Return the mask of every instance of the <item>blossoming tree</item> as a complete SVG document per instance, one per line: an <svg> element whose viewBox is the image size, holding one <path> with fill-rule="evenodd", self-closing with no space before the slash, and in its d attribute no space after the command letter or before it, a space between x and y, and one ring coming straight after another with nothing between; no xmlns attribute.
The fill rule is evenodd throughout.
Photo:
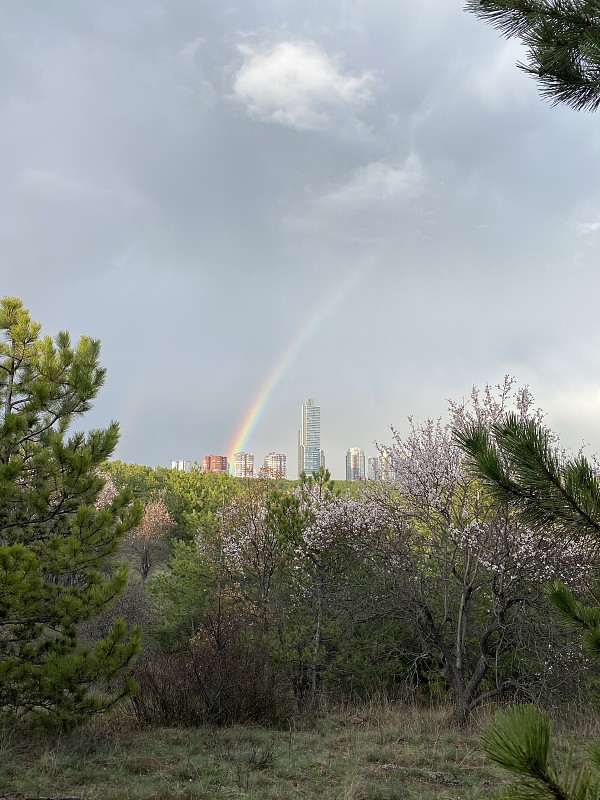
<svg viewBox="0 0 600 800"><path fill-rule="evenodd" d="M463 430L475 423L488 430L514 402L518 418L542 420L527 389L514 390L514 382L507 377L495 392L488 386L482 393L474 389L469 403L450 403L450 423L428 420L423 425L413 424L407 438L393 431L393 445L387 448L397 465L397 480L376 484L370 493L370 502L378 512L382 533L379 544L381 570L387 584L395 589L387 613L412 617L425 647L454 696L456 721L463 725L472 711L485 700L515 687L515 675L503 668L507 654L514 652L529 634L527 627L528 611L541 608L544 601L542 586L551 576L567 581L582 579L582 549L579 543L570 545L522 522L504 503L496 502L484 491L481 482L465 469L463 453L453 438L453 430Z"/></svg>

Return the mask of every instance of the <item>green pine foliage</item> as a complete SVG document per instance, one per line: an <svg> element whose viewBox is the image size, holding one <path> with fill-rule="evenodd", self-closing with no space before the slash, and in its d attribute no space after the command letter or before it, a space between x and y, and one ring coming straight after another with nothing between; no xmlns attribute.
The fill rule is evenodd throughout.
<svg viewBox="0 0 600 800"><path fill-rule="evenodd" d="M197 616L218 599L219 570L214 561L193 542L177 540L173 544L172 550L168 563L168 569L156 571L149 581L148 590L154 606L156 622L153 633L167 651L175 649L191 639L196 633Z"/></svg>
<svg viewBox="0 0 600 800"><path fill-rule="evenodd" d="M547 591L548 596L554 607L567 623L579 632L588 651L600 657L600 607L588 605L577 600L569 589L558 581L551 584Z"/></svg>
<svg viewBox="0 0 600 800"><path fill-rule="evenodd" d="M576 767L569 756L560 762L556 760L552 752L550 723L546 713L532 706L515 706L498 715L494 723L482 736L483 749L490 758L517 777L514 784L501 795L506 800L596 800L600 795L600 774L597 770L599 753L598 744L590 748L589 754L591 763Z"/></svg>
<svg viewBox="0 0 600 800"><path fill-rule="evenodd" d="M528 62L517 66L537 79L540 85L541 94L554 104L564 103L578 110L596 110L600 104L600 4L595 0L467 0L466 9L496 27L507 37L519 37L528 50Z"/></svg>
<svg viewBox="0 0 600 800"><path fill-rule="evenodd" d="M467 463L474 475L480 478L496 499L515 508L531 527L563 538L565 542L588 544L590 555L597 548L600 532L600 490L593 466L582 456L568 458L556 445L555 438L540 422L531 422L510 414L488 432L476 424L455 433L455 439L466 454ZM484 749L495 762L519 776L518 782L505 794L511 800L555 798L559 800L597 800L600 796L600 742L594 742L588 749L590 765L575 770L569 761L557 767L550 753L550 727L545 714L532 707L516 707L499 716L483 737ZM589 652L600 657L600 608L582 602L562 583L554 581L546 592L557 612L570 626L579 631Z"/></svg>
<svg viewBox="0 0 600 800"><path fill-rule="evenodd" d="M53 338L43 335L18 298L4 297L0 303L0 551L0 711L57 722L66 728L93 712L103 710L134 689L127 679L113 693L100 693L98 686L117 675L131 662L139 646L139 632L128 636L122 621L115 621L105 638L88 647L78 645L77 626L99 613L122 591L128 578L124 567L110 567L110 558L127 530L139 522L140 510L127 492L117 494L99 508L98 498L105 482L98 468L113 453L119 435L116 422L106 429L66 435L72 421L88 410L104 381L105 371L98 366L100 343L84 336L73 346L66 331Z"/></svg>
<svg viewBox="0 0 600 800"><path fill-rule="evenodd" d="M537 421L522 420L516 414L508 413L502 422L493 426L491 433L480 426L473 425L455 433L456 442L466 452L473 474L482 480L493 496L501 502L507 502L520 511L524 521L533 527L543 529L551 526L557 533L598 539L600 535L600 488L592 466L584 456L569 459L556 447L551 432Z"/></svg>

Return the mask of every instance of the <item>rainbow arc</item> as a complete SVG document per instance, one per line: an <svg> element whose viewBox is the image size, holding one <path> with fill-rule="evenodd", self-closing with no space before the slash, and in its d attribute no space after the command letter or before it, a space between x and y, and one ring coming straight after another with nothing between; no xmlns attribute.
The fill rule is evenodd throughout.
<svg viewBox="0 0 600 800"><path fill-rule="evenodd" d="M237 428L227 450L228 456L231 460L235 453L244 451L248 445L249 440L262 416L270 398L295 359L307 342L328 317L333 314L368 271L368 267L354 269L335 291L318 305L304 324L296 333L286 347L281 353L266 377L262 385L256 393Z"/></svg>

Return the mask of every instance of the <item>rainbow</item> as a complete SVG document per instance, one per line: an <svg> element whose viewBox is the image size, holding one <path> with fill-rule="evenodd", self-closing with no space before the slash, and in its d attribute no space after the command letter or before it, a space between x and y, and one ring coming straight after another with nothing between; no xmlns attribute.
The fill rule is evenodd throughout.
<svg viewBox="0 0 600 800"><path fill-rule="evenodd" d="M227 452L232 463L234 454L243 451L263 412L271 395L302 348L323 322L341 303L362 278L369 268L370 267L355 268L336 290L333 294L318 305L305 323L297 332L283 351L268 374L263 384L256 394L237 428L228 448Z"/></svg>

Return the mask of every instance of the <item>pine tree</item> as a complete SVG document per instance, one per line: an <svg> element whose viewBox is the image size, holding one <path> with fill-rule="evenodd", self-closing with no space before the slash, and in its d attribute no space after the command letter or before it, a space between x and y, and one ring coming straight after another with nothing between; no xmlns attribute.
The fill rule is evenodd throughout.
<svg viewBox="0 0 600 800"><path fill-rule="evenodd" d="M492 24L508 38L516 37L521 39L528 49L528 63L517 65L539 81L541 94L554 104L564 103L578 110L596 110L600 104L600 3L596 0L467 0L466 9Z"/></svg>
<svg viewBox="0 0 600 800"><path fill-rule="evenodd" d="M485 485L496 500L511 505L531 527L549 532L564 542L579 543L583 553L596 551L600 537L600 486L593 465L583 456L568 458L557 448L553 434L538 421L523 420L511 413L489 431L475 423L453 434L466 455L469 468ZM558 766L552 755L550 729L546 715L532 706L512 708L500 716L483 737L484 749L493 760L518 777L516 782L505 794L507 799L530 798L568 800L597 800L600 796L600 740L588 746L589 766L575 769L570 760ZM581 603L565 585L557 581L548 588L548 596L563 619L581 632L584 644L591 653L600 658L600 608Z"/></svg>
<svg viewBox="0 0 600 800"><path fill-rule="evenodd" d="M139 646L139 631L128 637L123 622L117 619L104 638L86 647L78 643L77 628L102 610L124 589L127 578L125 567L111 565L110 557L127 531L140 521L140 510L125 492L112 497L103 507L99 497L105 482L98 468L112 454L118 439L117 422L104 429L65 436L73 420L88 410L104 381L105 370L98 366L100 342L83 336L74 347L64 330L54 338L41 335L39 326L17 298L4 297L0 303L0 540L0 711L70 726L91 713L101 711L134 690L128 678L110 691L99 691L131 662Z"/></svg>

